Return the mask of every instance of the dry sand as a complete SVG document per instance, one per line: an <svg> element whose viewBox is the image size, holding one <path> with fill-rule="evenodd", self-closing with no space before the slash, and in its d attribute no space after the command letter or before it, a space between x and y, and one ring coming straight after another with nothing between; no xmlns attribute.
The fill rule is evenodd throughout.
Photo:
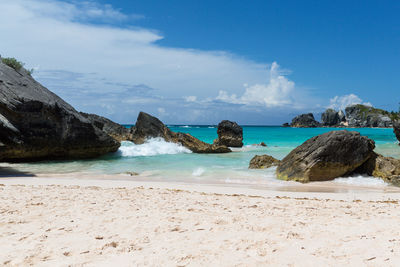
<svg viewBox="0 0 400 267"><path fill-rule="evenodd" d="M223 187L176 185L172 184L114 181L92 181L23 178L19 179L1 179L0 184L0 265L72 266L133 266L142 265L165 266L258 266L263 265L286 266L395 266L400 264L400 210L398 193L374 194L277 192Z"/></svg>

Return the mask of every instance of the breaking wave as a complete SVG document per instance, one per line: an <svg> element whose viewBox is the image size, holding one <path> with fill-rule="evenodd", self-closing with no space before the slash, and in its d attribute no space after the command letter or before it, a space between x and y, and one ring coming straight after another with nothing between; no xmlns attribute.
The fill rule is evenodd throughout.
<svg viewBox="0 0 400 267"><path fill-rule="evenodd" d="M188 149L179 144L167 142L161 138L153 138L148 140L144 143L138 145L128 141L122 141L120 149L119 147L118 153L123 157L151 156L168 154L191 153L193 153Z"/></svg>

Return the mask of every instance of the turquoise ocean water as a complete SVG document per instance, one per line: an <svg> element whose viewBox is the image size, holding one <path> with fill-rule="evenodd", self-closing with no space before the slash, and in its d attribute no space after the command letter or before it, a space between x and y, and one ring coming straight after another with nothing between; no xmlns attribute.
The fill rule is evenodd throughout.
<svg viewBox="0 0 400 267"><path fill-rule="evenodd" d="M242 184L264 184L285 183L276 179L273 168L266 170L248 170L248 164L253 155L268 154L280 159L287 155L290 151L311 137L329 131L342 129L328 128L286 128L275 126L244 126L244 147L227 154L195 154L178 145L165 142L159 139L150 140L142 145L136 145L130 142L123 142L120 150L116 153L107 155L97 159L89 160L30 163L18 164L7 164L15 169L23 171L43 174L50 173L73 173L77 172L109 174L118 174L128 172L136 172L140 175L133 178L138 179L189 182ZM376 141L376 151L386 156L400 158L400 150L392 129L370 128L348 129L356 131ZM189 133L203 141L210 143L217 137L217 130L215 126L205 126L188 125L184 126L169 126L173 131ZM261 142L265 142L267 147L256 146ZM363 179L365 183L374 182L373 180ZM133 179L128 175L125 179ZM382 183L379 179L378 184Z"/></svg>

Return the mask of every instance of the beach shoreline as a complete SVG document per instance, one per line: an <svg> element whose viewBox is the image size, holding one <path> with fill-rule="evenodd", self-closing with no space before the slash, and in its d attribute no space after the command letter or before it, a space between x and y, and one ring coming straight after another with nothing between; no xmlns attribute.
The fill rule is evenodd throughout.
<svg viewBox="0 0 400 267"><path fill-rule="evenodd" d="M55 265L106 266L111 264L125 266L148 265L179 266L194 266L218 263L223 266L295 265L306 266L321 264L328 266L340 265L395 266L400 259L400 243L398 227L400 193L357 192L343 193L279 191L225 186L100 179L78 179L14 177L0 179L0 201L1 205L0 240L3 244L0 263L7 266L26 265L50 266Z"/></svg>

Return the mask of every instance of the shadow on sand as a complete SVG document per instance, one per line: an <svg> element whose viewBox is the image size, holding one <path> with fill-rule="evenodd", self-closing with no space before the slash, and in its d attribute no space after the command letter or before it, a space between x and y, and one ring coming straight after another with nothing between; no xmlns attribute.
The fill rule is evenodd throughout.
<svg viewBox="0 0 400 267"><path fill-rule="evenodd" d="M32 173L20 171L9 167L0 167L0 178L9 177L35 177L36 175Z"/></svg>

